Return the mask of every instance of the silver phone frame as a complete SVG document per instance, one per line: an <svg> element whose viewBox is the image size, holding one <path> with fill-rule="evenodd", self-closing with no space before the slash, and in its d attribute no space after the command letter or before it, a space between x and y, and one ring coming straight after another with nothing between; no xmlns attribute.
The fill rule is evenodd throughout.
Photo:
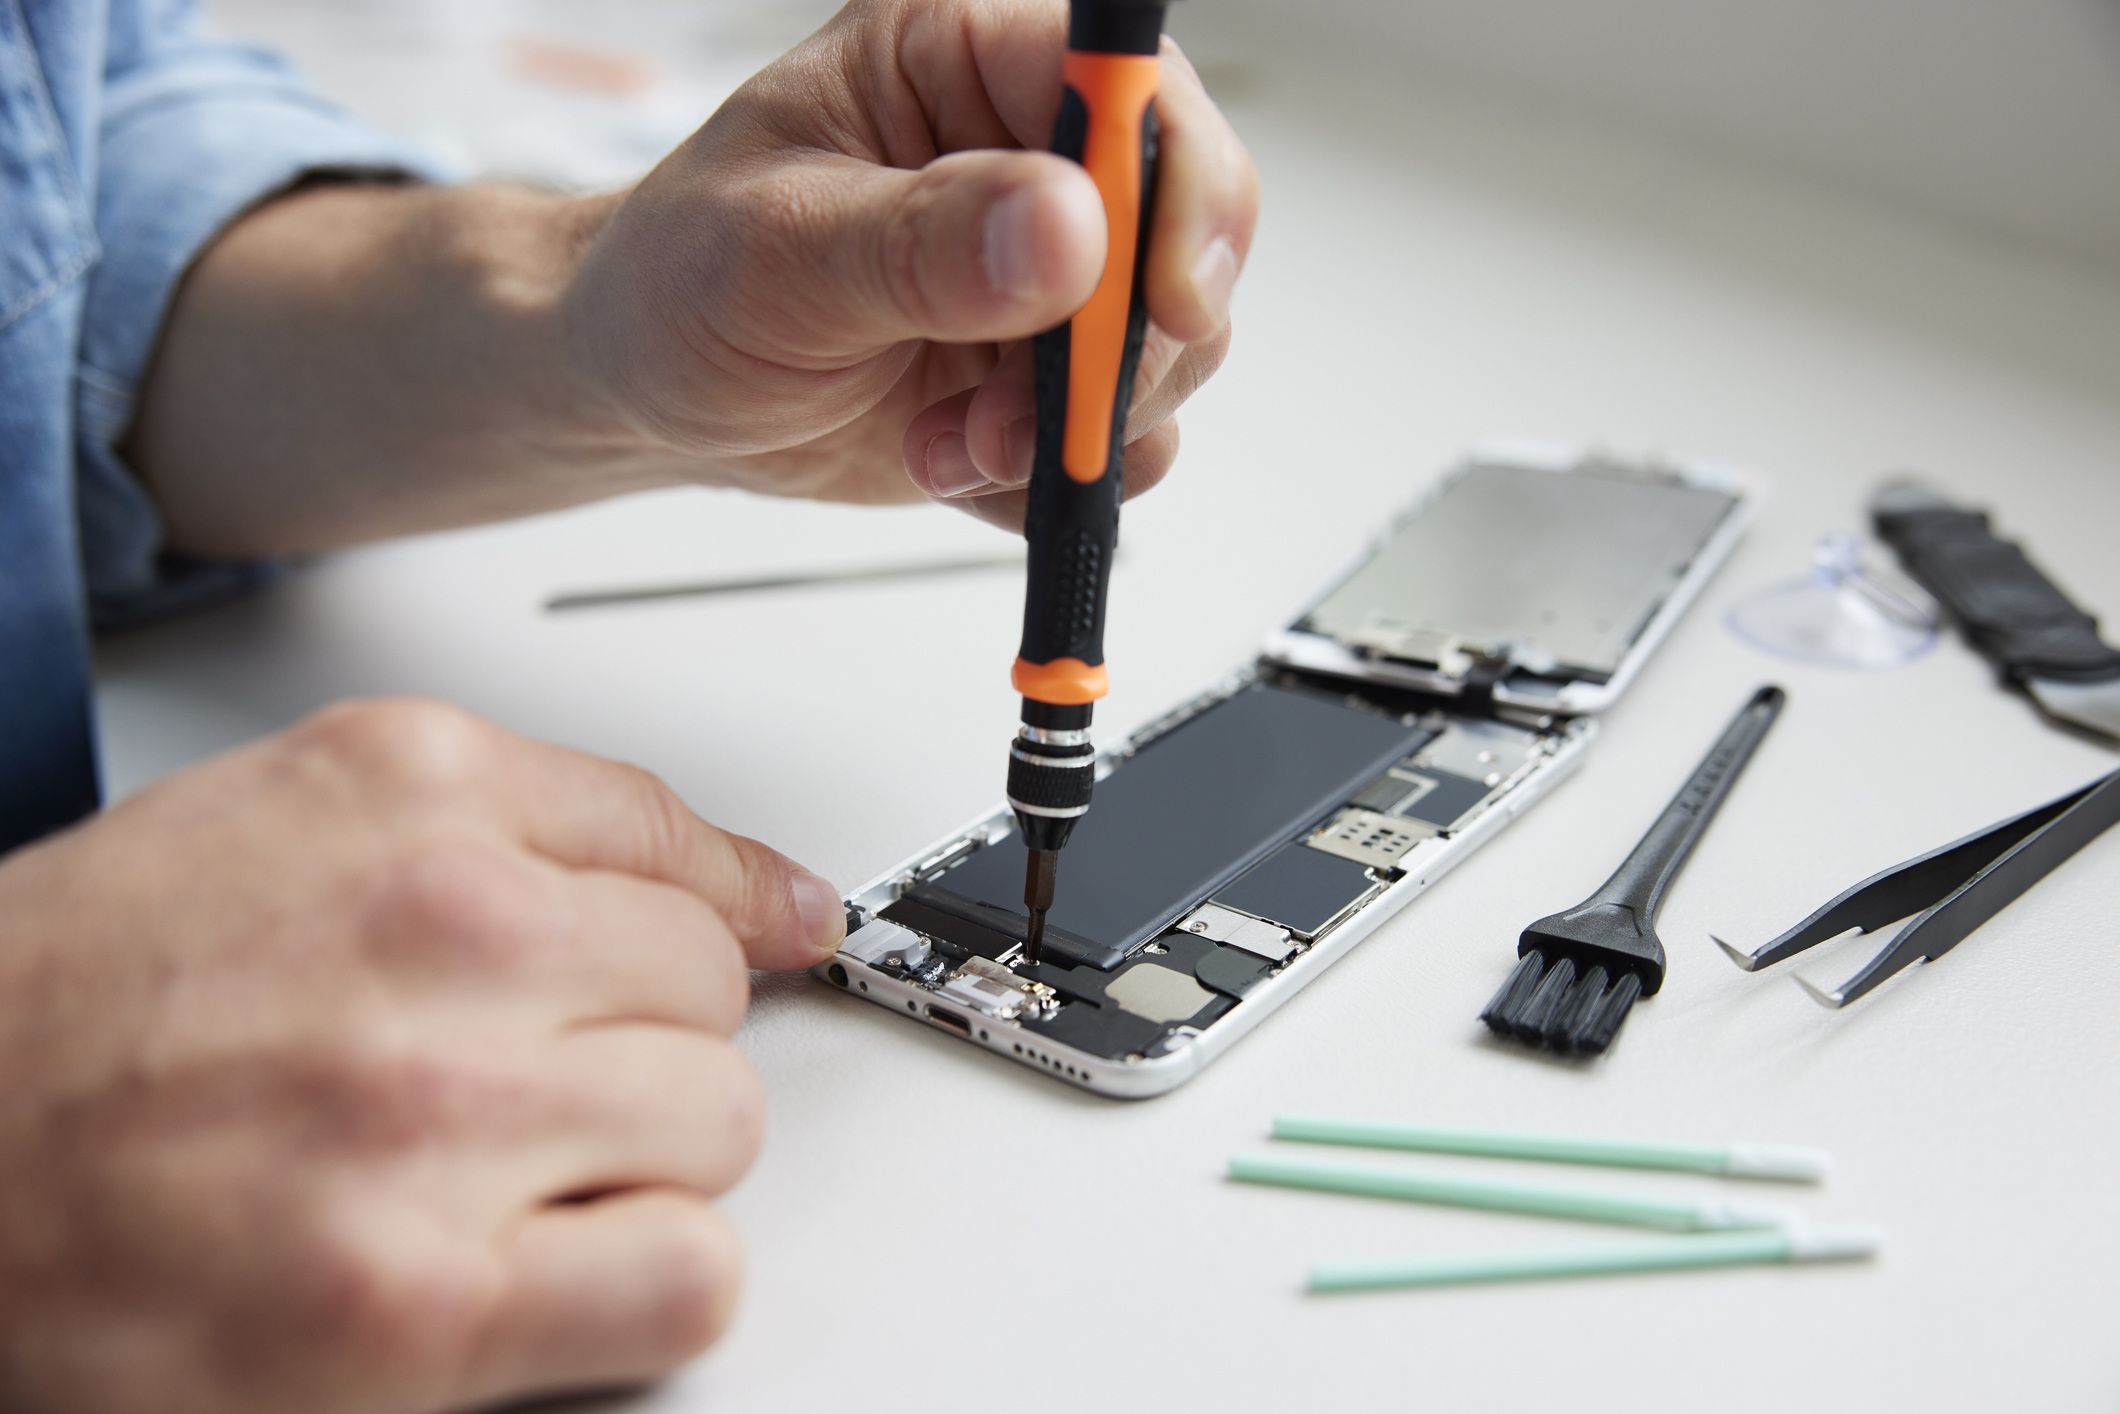
<svg viewBox="0 0 2120 1414"><path fill-rule="evenodd" d="M1539 734L1551 749L1512 786L1483 804L1476 816L1449 836L1423 840L1400 860L1403 876L1342 920L1199 1033L1195 1040L1166 1055L1118 1062L1057 1043L1014 1022L967 1013L969 1032L934 1018L927 1008L938 1000L936 992L892 976L843 951L811 968L811 974L826 983L974 1045L1095 1093L1122 1098L1145 1098L1165 1093L1198 1073L1316 976L1406 906L1578 768L1598 726L1588 718L1558 724ZM901 862L847 895L844 902L871 915L897 898L925 867L974 840L982 844L1000 841L1015 829L1012 812L1003 804ZM1169 730L1249 684L1257 673L1247 668L1098 753L1100 778L1119 768L1138 745ZM836 966L847 979L843 987L830 976ZM952 1013L967 1010L951 1002Z"/></svg>
<svg viewBox="0 0 2120 1414"><path fill-rule="evenodd" d="M1733 494L1738 500L1605 684L1570 683L1555 695L1526 694L1496 685L1497 718L1537 732L1549 750L1524 775L1453 832L1417 843L1399 862L1402 875L1270 975L1188 1043L1160 1056L1112 1061L1051 1040L1011 1021L967 1013L968 1031L932 1017L937 992L887 974L844 950L809 969L819 981L962 1041L1091 1092L1118 1098L1146 1098L1166 1093L1200 1072L1288 1000L1579 768L1599 729L1594 716L1622 693L1742 537L1765 494L1762 480L1718 463L1657 461L1654 467L1697 486ZM1471 465L1498 462L1568 472L1598 453L1558 443L1493 439L1482 442L1396 515L1265 640L1261 658L1098 752L1097 775L1104 779L1142 744L1172 729L1276 667L1288 667L1376 685L1439 694L1441 715L1478 721L1478 713L1452 713L1447 699L1460 683L1358 656L1328 640L1294 632L1293 625ZM849 908L871 918L920 876L970 843L996 843L1014 830L1013 814L1003 803L908 857L844 897Z"/></svg>
<svg viewBox="0 0 2120 1414"><path fill-rule="evenodd" d="M1383 549L1407 522L1416 517L1475 466L1501 464L1567 475L1594 461L1634 462L1698 488L1732 495L1737 502L1651 618L1605 683L1570 682L1539 693L1509 686L1507 678L1492 687L1493 702L1523 712L1586 716L1602 712L1622 695L1743 536L1765 497L1765 483L1757 476L1715 461L1616 457L1593 448L1521 439L1493 439L1475 444L1462 459L1401 510L1313 592L1287 621L1265 637L1260 654L1269 662L1304 671L1450 697L1460 693L1464 680L1409 665L1364 657L1339 642L1295 628L1327 596Z"/></svg>

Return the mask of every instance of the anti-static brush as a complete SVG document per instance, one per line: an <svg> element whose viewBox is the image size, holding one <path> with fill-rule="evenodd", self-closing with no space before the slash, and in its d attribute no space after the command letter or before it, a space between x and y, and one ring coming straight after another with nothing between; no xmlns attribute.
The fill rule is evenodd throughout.
<svg viewBox="0 0 2120 1414"><path fill-rule="evenodd" d="M1763 686L1737 715L1670 804L1616 872L1592 897L1575 907L1532 923L1519 938L1519 965L1480 1016L1494 1033L1511 1041L1574 1056L1595 1056L1606 1051L1638 997L1656 994L1664 978L1667 959L1653 924L1664 893L1785 702L1782 689Z"/></svg>
<svg viewBox="0 0 2120 1414"><path fill-rule="evenodd" d="M1023 635L1011 682L1022 696L1022 723L1010 755L1007 794L1028 852L1026 961L1038 962L1047 912L1053 903L1059 853L1091 801L1095 756L1089 735L1093 705L1107 690L1101 635L1121 498L1124 433L1147 318L1142 286L1159 148L1155 109L1165 0L1071 0L1070 34L1052 150L1083 165L1100 191L1107 218L1107 263L1089 302L1069 322L1033 340L1037 440L1025 522L1029 550Z"/></svg>

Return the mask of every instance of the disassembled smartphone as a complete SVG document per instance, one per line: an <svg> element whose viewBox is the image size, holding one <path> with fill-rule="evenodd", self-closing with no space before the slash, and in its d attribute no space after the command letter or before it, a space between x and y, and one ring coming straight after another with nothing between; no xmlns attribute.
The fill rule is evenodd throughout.
<svg viewBox="0 0 2120 1414"><path fill-rule="evenodd" d="M1100 753L1093 804L1068 846L1065 884L1050 914L1041 963L1023 961L1025 852L1004 804L848 896L848 939L816 976L920 1023L1101 1094L1144 1098L1184 1082L1573 771L1596 731L1593 715L1617 697L1735 544L1761 495L1755 481L1713 464L1613 457L1572 448L1515 442L1484 444L1402 514L1237 673Z"/></svg>

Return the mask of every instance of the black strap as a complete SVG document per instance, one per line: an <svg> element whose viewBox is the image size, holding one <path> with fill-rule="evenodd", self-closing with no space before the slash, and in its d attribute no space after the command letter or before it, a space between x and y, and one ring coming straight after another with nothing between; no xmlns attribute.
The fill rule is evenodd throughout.
<svg viewBox="0 0 2120 1414"><path fill-rule="evenodd" d="M1959 623L1969 641L2014 680L2093 682L2120 677L2120 653L2100 641L2097 620L2071 603L2025 555L2019 546L1995 536L1985 514L1944 505L1895 510L1877 509L1874 518L1877 534L1894 548L1907 572L1936 597Z"/></svg>

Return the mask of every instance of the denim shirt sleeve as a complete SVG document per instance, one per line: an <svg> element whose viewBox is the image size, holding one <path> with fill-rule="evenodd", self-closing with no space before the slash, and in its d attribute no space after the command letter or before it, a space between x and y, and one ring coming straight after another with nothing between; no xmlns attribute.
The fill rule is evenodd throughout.
<svg viewBox="0 0 2120 1414"><path fill-rule="evenodd" d="M134 414L136 393L179 280L201 249L244 211L311 174L444 180L446 174L415 149L368 128L312 92L286 63L262 51L210 37L202 28L195 0L140 0L113 5L93 207L102 257L90 276L76 379L76 487L81 551L92 612L99 626L116 626L182 610L257 582L269 569L257 564L187 560L165 553L156 509L115 451Z"/></svg>

